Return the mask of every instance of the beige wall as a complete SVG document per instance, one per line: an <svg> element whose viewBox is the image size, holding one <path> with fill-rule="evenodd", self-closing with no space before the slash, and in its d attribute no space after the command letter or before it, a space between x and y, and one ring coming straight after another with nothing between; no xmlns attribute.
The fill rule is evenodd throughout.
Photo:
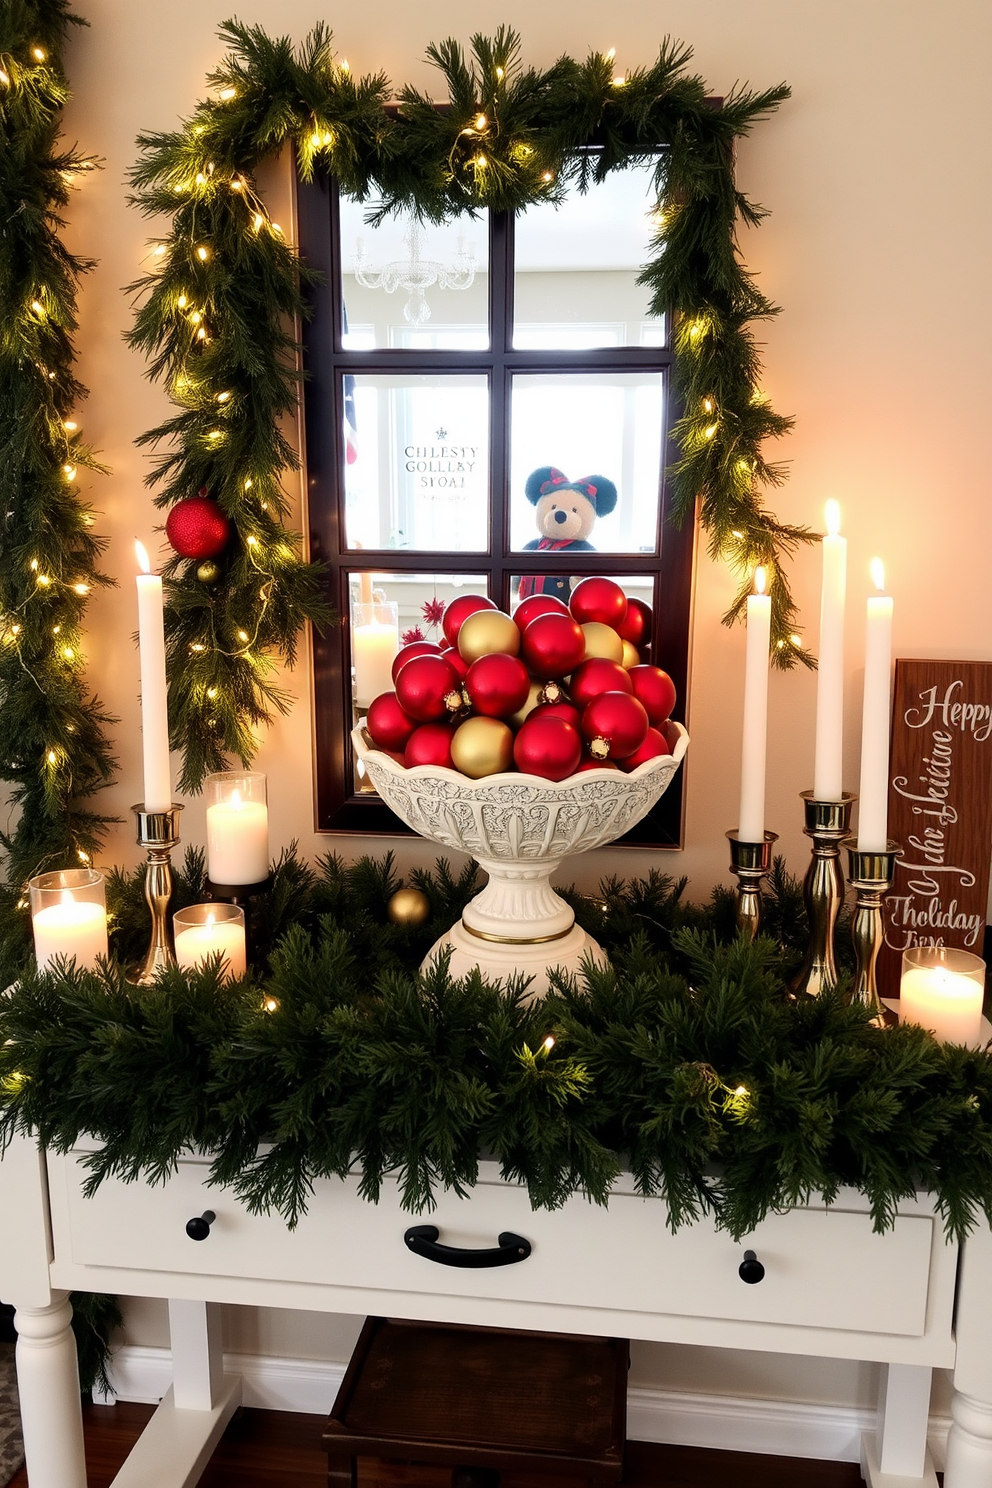
<svg viewBox="0 0 992 1488"><path fill-rule="evenodd" d="M592 0L540 7L508 0L490 16L447 0L414 5L368 0L342 9L337 44L356 72L378 70L430 90L433 74L419 60L428 41L509 22L522 28L528 60L546 65L561 51L616 48L619 68L651 60L664 29L695 46L695 65L717 95L744 79L759 88L786 79L795 98L739 147L740 183L773 213L762 229L742 234L746 258L784 314L764 330L767 388L775 406L798 417L797 430L776 453L790 461L791 482L773 499L783 519L817 525L827 496L841 499L851 556L846 783L857 789L862 592L869 558L885 556L895 599L896 654L985 659L992 654L988 569L992 532L986 463L992 290L987 247L992 236L986 82L992 11L985 0L752 0L670 1L662 8L621 0L606 12ZM80 375L92 390L83 427L114 473L89 483L121 589L93 600L89 648L94 686L122 720L117 741L123 770L102 805L123 815L140 794L130 543L156 521L141 482L147 463L131 441L164 413L162 394L142 380L142 362L121 343L130 315L120 287L138 274L148 225L125 205L124 179L138 130L169 130L191 107L220 51L214 29L228 9L190 0L155 5L127 0L87 0L90 28L73 39L69 61L76 96L66 119L69 137L106 162L73 203L72 246L100 260L81 300ZM687 848L663 865L689 876L697 894L726 879L724 831L736 822L743 634L718 623L732 593L731 576L702 558L697 577L688 772ZM794 674L771 680L768 818L795 870L805 858L796 793L811 784L814 680ZM308 682L300 671L298 707L267 737L258 762L268 773L280 840L298 837L305 851L367 849L368 843L313 836ZM764 1363L755 1391L862 1398L863 1370L821 1363L802 1375ZM673 1350L638 1350L643 1378L690 1377L733 1392L742 1379L733 1356L672 1365ZM324 11L307 0L243 0L238 17L299 38ZM605 871L639 872L658 860L648 853L603 853L575 866L574 877L592 883ZM815 641L818 558L809 552L794 564L797 595ZM300 1331L273 1320L256 1326L265 1345L291 1354ZM126 821L108 843L107 861L134 861L131 827ZM193 803L183 824L187 841L202 840L202 809ZM400 864L429 859L429 851L404 843ZM333 1350L346 1330L306 1333Z"/></svg>

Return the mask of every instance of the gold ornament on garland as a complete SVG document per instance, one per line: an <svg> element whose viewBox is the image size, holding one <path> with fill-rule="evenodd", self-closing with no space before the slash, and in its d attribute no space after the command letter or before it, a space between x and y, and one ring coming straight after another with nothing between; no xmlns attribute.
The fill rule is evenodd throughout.
<svg viewBox="0 0 992 1488"><path fill-rule="evenodd" d="M430 902L426 894L416 888L402 888L392 895L387 904L387 915L391 922L398 925L413 928L426 923L430 916Z"/></svg>
<svg viewBox="0 0 992 1488"><path fill-rule="evenodd" d="M196 576L198 581L208 586L216 583L220 577L221 573L220 567L214 560L206 560L198 565L196 569Z"/></svg>

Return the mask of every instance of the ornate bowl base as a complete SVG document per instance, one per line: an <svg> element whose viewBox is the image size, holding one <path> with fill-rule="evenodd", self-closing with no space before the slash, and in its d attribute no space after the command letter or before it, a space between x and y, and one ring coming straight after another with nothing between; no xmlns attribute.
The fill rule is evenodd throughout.
<svg viewBox="0 0 992 1488"><path fill-rule="evenodd" d="M512 977L530 978L524 1001L528 1002L543 996L550 989L549 972L558 969L569 974L578 974L589 958L597 965L606 966L607 958L599 944L576 924L563 937L552 941L501 943L489 940L482 941L468 930L463 921L459 921L435 943L422 965L422 970L427 970L441 953L451 949L450 970L454 977L462 977L475 970L482 970L487 979L506 981Z"/></svg>

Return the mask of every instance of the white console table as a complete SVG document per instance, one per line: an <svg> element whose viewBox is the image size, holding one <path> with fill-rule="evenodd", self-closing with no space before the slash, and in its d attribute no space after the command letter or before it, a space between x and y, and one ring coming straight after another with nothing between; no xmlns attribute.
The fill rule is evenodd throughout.
<svg viewBox="0 0 992 1488"><path fill-rule="evenodd" d="M116 1488L184 1488L195 1483L240 1399L240 1380L223 1377L216 1304L227 1302L340 1313L379 1314L876 1361L882 1364L878 1427L863 1443L863 1469L872 1488L927 1488L937 1482L925 1448L931 1368L953 1368L955 1391L944 1488L992 1488L992 1232L984 1227L961 1248L945 1244L940 1221L925 1197L902 1205L894 1229L875 1236L861 1196L848 1192L830 1209L812 1206L770 1216L740 1244L705 1222L670 1233L663 1204L619 1182L607 1210L573 1197L558 1212L531 1211L525 1190L502 1182L491 1164L466 1200L443 1194L431 1220L447 1245L490 1249L502 1230L524 1235L533 1247L525 1261L492 1269L459 1269L435 1264L407 1248L403 1235L417 1220L401 1210L395 1185L387 1183L378 1206L359 1199L356 1180L322 1182L296 1232L276 1216L250 1216L226 1191L207 1188L208 1162L190 1157L165 1186L106 1182L92 1200L83 1198L77 1157L47 1156L25 1139L15 1139L0 1164L0 1294L16 1308L18 1376L30 1488L86 1488L77 1376L67 1293L73 1289L170 1298L174 1384L115 1481ZM759 1284L744 1284L738 1272L745 1248L753 1250L765 1273ZM203 1241L189 1239L185 1224L209 1210L216 1214Z"/></svg>

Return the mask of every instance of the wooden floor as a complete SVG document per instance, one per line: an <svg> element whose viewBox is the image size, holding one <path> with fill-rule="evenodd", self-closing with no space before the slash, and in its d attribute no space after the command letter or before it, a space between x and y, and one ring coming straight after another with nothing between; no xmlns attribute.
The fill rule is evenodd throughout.
<svg viewBox="0 0 992 1488"><path fill-rule="evenodd" d="M200 1482L202 1488L326 1488L326 1458L321 1447L322 1416L255 1410L242 1410L234 1418ZM630 1488L726 1488L729 1482L736 1488L859 1488L860 1474L856 1465L632 1442L628 1444L625 1483ZM152 1412L152 1406L124 1403L110 1407L86 1406L84 1413L89 1488L107 1488ZM417 1488L427 1475L408 1473L364 1473L361 1488ZM11 1488L29 1488L23 1468L11 1481ZM547 1477L548 1488L554 1488L555 1478Z"/></svg>

